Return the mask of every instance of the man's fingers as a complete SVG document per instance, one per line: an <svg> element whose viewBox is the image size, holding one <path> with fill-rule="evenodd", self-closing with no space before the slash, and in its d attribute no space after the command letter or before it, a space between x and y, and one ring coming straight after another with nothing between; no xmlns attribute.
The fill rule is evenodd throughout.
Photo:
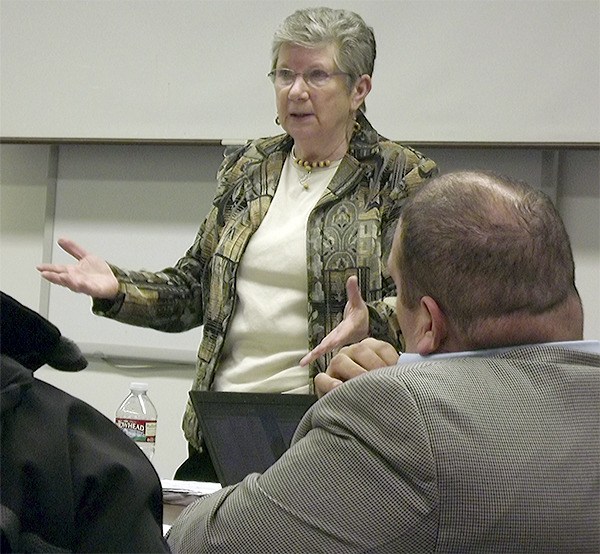
<svg viewBox="0 0 600 554"><path fill-rule="evenodd" d="M328 369L328 373L337 378L346 379L355 376L361 372L368 371L396 364L399 356L397 352L393 346L386 342L371 338L367 338L359 343L342 348L338 354L332 360Z"/></svg>
<svg viewBox="0 0 600 554"><path fill-rule="evenodd" d="M333 357L327 369L327 374L333 378L343 381L346 381L359 375L366 372L368 370L361 362L356 360L356 358L350 356L342 350L337 355Z"/></svg>
<svg viewBox="0 0 600 554"><path fill-rule="evenodd" d="M384 365L381 367L390 366L397 364L399 358L399 354L397 350L390 344L386 342L382 341L377 341L378 343L374 348L378 356L382 361Z"/></svg>
<svg viewBox="0 0 600 554"><path fill-rule="evenodd" d="M315 391L318 398L320 398L341 384L342 384L342 381L335 379L324 373L320 373L315 376L314 384L315 382Z"/></svg>

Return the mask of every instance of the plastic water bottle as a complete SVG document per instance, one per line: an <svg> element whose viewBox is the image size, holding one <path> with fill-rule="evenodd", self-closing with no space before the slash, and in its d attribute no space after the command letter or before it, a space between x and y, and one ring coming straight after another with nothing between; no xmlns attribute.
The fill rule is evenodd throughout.
<svg viewBox="0 0 600 554"><path fill-rule="evenodd" d="M132 382L130 385L130 392L116 411L115 422L139 447L151 461L155 451L155 443L157 423L157 412L155 407L147 395L148 387L148 383Z"/></svg>

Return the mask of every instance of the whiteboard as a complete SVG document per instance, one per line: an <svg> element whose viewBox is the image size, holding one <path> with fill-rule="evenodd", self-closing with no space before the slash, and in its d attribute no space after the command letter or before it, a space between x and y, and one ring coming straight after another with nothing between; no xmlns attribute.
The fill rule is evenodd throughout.
<svg viewBox="0 0 600 554"><path fill-rule="evenodd" d="M102 145L62 145L59 150L57 183L51 259L54 263L73 263L73 259L56 245L57 238L69 237L91 252L124 269L158 271L174 264L192 243L200 225L211 206L216 187L215 174L222 157L222 147L213 147L129 145L112 146ZM169 333L128 325L91 314L91 298L56 285L50 285L48 317L64 335L77 343L85 354L114 361L123 359L152 360L194 364L202 333L201 327L181 333Z"/></svg>
<svg viewBox="0 0 600 554"><path fill-rule="evenodd" d="M97 140L238 140L277 133L273 88L266 75L270 68L270 45L274 28L295 9L316 4L309 0L0 0L0 79L0 135L2 139ZM357 10L374 29L378 45L373 90L367 101L369 119L383 135L409 143L439 142L600 143L600 2L596 0L337 0L326 4Z"/></svg>

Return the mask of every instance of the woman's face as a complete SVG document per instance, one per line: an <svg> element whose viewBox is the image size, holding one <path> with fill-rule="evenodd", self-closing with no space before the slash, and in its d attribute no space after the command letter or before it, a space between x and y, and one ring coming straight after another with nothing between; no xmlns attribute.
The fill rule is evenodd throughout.
<svg viewBox="0 0 600 554"><path fill-rule="evenodd" d="M364 74L348 91L348 77L344 74L332 76L323 86L317 87L311 86L305 82L301 75L297 75L294 82L287 86L275 86L277 111L281 125L286 132L295 139L296 156L312 159L328 157L333 158L337 150L342 150L342 156L346 150L354 119L354 114L370 90L371 84L370 78ZM285 43L280 50L276 67L289 69L296 73L303 74L311 70L318 69L331 73L339 71L333 60L334 49L333 45L312 49Z"/></svg>

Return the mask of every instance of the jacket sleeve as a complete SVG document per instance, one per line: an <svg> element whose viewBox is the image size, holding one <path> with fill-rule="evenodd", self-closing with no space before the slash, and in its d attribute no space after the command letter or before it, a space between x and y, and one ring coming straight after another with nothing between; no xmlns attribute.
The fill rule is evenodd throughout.
<svg viewBox="0 0 600 554"><path fill-rule="evenodd" d="M228 210L232 200L232 192L236 184L231 178L238 160L247 147L242 147L225 157L217 175L218 185L213 204L207 216L201 225L193 243L185 254L175 265L157 272L147 271L131 271L112 265L111 268L119 283L117 300L111 301L93 298L92 313L125 323L167 332L181 332L203 325L205 303L210 294L209 276L211 259L218 245L219 237L225 223L224 213Z"/></svg>
<svg viewBox="0 0 600 554"><path fill-rule="evenodd" d="M203 273L210 255L208 248L211 239L210 228L214 208L202 224L192 245L175 266L163 269L157 272L128 270L112 265L111 268L119 283L119 288L116 300L112 301L93 299L92 310L94 314L110 318L128 324L156 329L167 332L181 332L202 325L203 309Z"/></svg>
<svg viewBox="0 0 600 554"><path fill-rule="evenodd" d="M426 426L409 392L399 382L372 373L345 383L316 403L300 423L292 446L265 474L251 474L240 483L192 504L174 523L167 540L174 553L198 552L207 553L342 552L348 554L356 552L422 552L434 550L437 519L435 467L432 457Z"/></svg>

